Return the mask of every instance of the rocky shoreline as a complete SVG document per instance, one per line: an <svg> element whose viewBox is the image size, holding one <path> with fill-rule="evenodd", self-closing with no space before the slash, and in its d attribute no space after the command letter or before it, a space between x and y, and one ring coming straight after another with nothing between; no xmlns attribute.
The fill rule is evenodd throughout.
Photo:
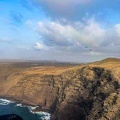
<svg viewBox="0 0 120 120"><path fill-rule="evenodd" d="M29 106L35 108L31 111L36 112L46 112L50 114L53 112L49 109L42 109L41 106L33 104L31 104L28 102L26 103L22 101L14 99L15 98L8 97L0 96L0 99L2 99L6 100L11 101L17 104L21 104L21 106Z"/></svg>
<svg viewBox="0 0 120 120"><path fill-rule="evenodd" d="M39 108L38 110L38 106L34 106L26 104L23 104L17 101L5 99L6 98L0 98L0 110L1 110L2 110L2 115L0 112L1 117L0 115L0 119L2 117L7 117L5 116L14 114L15 116L15 114L20 116L26 120L26 116L25 113L28 115L30 115L32 117L35 115L40 116L34 119L38 119L41 118L42 120L46 119L44 120L50 120L51 115L50 114L50 113L43 111L42 112ZM3 107L2 109L1 108L2 107L5 106L3 110ZM27 120L29 120L29 118L27 118ZM23 112L24 110L24 114Z"/></svg>

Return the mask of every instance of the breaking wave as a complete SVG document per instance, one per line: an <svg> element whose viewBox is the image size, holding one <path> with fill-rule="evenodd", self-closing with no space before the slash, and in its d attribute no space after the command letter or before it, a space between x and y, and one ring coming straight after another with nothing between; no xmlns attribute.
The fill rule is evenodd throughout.
<svg viewBox="0 0 120 120"><path fill-rule="evenodd" d="M0 105L7 105L11 103L15 103L13 101L5 99L0 99Z"/></svg>
<svg viewBox="0 0 120 120"><path fill-rule="evenodd" d="M36 111L38 112L33 111L39 106L30 106L22 105L21 103L17 103L14 101L9 100L5 99L0 99L0 105L8 105L12 103L15 103L16 104L15 107L27 107L29 110L31 114L35 114L39 115L39 118L43 120L50 120L51 115L49 113L40 111L41 112Z"/></svg>

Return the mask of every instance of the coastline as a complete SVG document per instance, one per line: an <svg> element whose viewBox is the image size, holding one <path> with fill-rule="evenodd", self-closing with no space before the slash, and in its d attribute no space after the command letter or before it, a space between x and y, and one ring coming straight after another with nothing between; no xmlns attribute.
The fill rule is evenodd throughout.
<svg viewBox="0 0 120 120"><path fill-rule="evenodd" d="M36 112L40 112L41 111L46 112L52 114L52 110L48 108L44 108L46 107L42 108L42 106L37 104L33 102L30 102L29 99L26 103L24 100L19 100L15 98L11 97L6 96L8 97L2 96L0 96L0 99L3 99L15 102L17 104L22 104L22 106L29 106L36 107L37 105L37 109L33 110Z"/></svg>
<svg viewBox="0 0 120 120"><path fill-rule="evenodd" d="M48 110L44 109L46 110L43 110L38 106L33 105L29 104L21 103L23 102L17 101L15 100L10 97L1 97L0 95L0 101L2 101L2 103L0 103L0 105L9 105L11 103L15 103L16 105L16 107L25 107L29 109L30 113L35 114L41 115L44 117L41 119L45 120L43 119L47 120L50 120L51 116L51 114Z"/></svg>

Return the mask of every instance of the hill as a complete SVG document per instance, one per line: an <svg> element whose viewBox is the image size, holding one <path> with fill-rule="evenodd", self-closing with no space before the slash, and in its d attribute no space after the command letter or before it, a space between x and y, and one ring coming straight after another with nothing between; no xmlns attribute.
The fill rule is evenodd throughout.
<svg viewBox="0 0 120 120"><path fill-rule="evenodd" d="M99 64L110 63L115 63L120 62L120 59L118 58L108 58L104 59L100 61L94 62Z"/></svg>
<svg viewBox="0 0 120 120"><path fill-rule="evenodd" d="M56 66L45 66L47 65L42 66L38 64L34 66L31 65L26 67L20 67L25 65L28 63L9 63L5 64L1 63L0 66L0 97L15 100L24 104L36 105L40 107L36 110L49 111L52 115L51 120L109 120L119 120L120 118L120 64L119 59L109 58L96 63L97 62L88 64L67 66L62 65Z"/></svg>
<svg viewBox="0 0 120 120"><path fill-rule="evenodd" d="M120 59L118 58L107 58L101 61L102 62L120 62Z"/></svg>

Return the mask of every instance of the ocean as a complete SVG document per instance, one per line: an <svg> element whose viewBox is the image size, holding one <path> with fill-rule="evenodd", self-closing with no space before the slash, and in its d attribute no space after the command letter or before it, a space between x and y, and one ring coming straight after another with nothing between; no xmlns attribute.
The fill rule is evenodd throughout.
<svg viewBox="0 0 120 120"><path fill-rule="evenodd" d="M11 101L4 99L0 99L0 115L13 114L15 114L20 116L25 120L50 120L50 114L45 112L33 112L32 110L36 109L34 108L36 107L28 106L24 106L21 104L19 104L13 101Z"/></svg>

